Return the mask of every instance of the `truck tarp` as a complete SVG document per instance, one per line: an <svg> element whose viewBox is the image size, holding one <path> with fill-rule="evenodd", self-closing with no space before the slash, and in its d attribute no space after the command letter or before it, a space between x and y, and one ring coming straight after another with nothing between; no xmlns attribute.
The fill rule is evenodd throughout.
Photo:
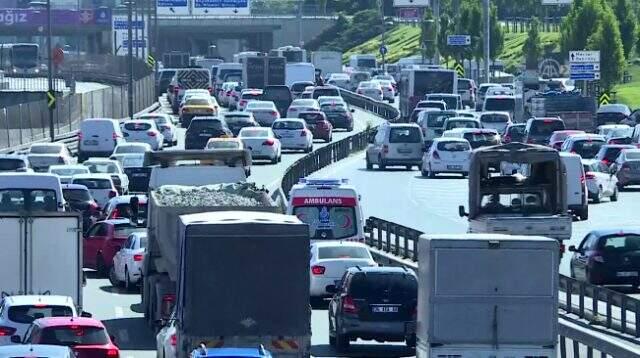
<svg viewBox="0 0 640 358"><path fill-rule="evenodd" d="M310 335L309 277L309 227L294 217L266 213L220 212L181 216L180 233L183 237L183 258L180 263L181 278L178 284L178 301L177 306L180 329L188 335L203 336L261 336L266 335L297 336ZM241 219L225 219L226 215ZM217 217L214 223L208 220L212 217Z"/></svg>

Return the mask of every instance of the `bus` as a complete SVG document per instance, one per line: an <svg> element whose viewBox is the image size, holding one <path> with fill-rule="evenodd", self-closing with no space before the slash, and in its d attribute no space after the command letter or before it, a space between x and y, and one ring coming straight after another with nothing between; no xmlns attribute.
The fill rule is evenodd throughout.
<svg viewBox="0 0 640 358"><path fill-rule="evenodd" d="M15 44L0 44L0 66L2 70L9 74L36 74L40 72L39 45L34 43L17 43Z"/></svg>
<svg viewBox="0 0 640 358"><path fill-rule="evenodd" d="M349 65L352 69L371 72L377 68L376 56L371 54L357 54L351 56L349 60Z"/></svg>
<svg viewBox="0 0 640 358"><path fill-rule="evenodd" d="M419 101L425 99L425 94L444 93L457 94L457 75L454 70L450 70L438 68L428 69L421 69L411 68L401 70L399 85L399 105L402 118L408 119L416 105Z"/></svg>
<svg viewBox="0 0 640 358"><path fill-rule="evenodd" d="M273 56L277 57L281 56L286 58L286 63L300 63L307 62L307 55L306 50L299 47L291 46L284 46L277 49L273 49L269 52L269 56Z"/></svg>

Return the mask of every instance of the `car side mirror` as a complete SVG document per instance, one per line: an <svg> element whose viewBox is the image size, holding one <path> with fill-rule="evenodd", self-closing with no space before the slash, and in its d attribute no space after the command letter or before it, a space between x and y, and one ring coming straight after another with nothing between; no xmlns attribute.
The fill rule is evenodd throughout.
<svg viewBox="0 0 640 358"><path fill-rule="evenodd" d="M12 335L10 339L10 340L12 343L21 344L22 342L21 336L17 335Z"/></svg>
<svg viewBox="0 0 640 358"><path fill-rule="evenodd" d="M333 294L337 293L337 287L334 285L327 285L325 289L327 293Z"/></svg>
<svg viewBox="0 0 640 358"><path fill-rule="evenodd" d="M461 217L468 217L468 213L465 210L464 206L462 205L461 204L458 208L460 218Z"/></svg>
<svg viewBox="0 0 640 358"><path fill-rule="evenodd" d="M578 252L578 249L574 246L576 245L571 245L570 247L569 245L568 251L571 252Z"/></svg>
<svg viewBox="0 0 640 358"><path fill-rule="evenodd" d="M350 109L351 114L352 113L355 113L355 109Z"/></svg>
<svg viewBox="0 0 640 358"><path fill-rule="evenodd" d="M88 318L92 318L92 314L88 312L84 311L81 313L81 317Z"/></svg>

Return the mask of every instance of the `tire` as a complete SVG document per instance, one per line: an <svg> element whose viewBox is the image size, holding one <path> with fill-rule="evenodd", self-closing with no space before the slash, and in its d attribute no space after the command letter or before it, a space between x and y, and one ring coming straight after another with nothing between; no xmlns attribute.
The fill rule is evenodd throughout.
<svg viewBox="0 0 640 358"><path fill-rule="evenodd" d="M123 283L118 280L117 279L115 273L115 268L114 269L113 265L109 271L108 279L113 287L120 287L122 284Z"/></svg>
<svg viewBox="0 0 640 358"><path fill-rule="evenodd" d="M131 291L133 286L133 285L130 280L128 269L129 268L125 267L125 276L124 287L127 292Z"/></svg>
<svg viewBox="0 0 640 358"><path fill-rule="evenodd" d="M469 174L468 172L463 172L462 175L463 178L467 178Z"/></svg>
<svg viewBox="0 0 640 358"><path fill-rule="evenodd" d="M406 165L406 169L409 171L411 171L413 166L411 165Z"/></svg>
<svg viewBox="0 0 640 358"><path fill-rule="evenodd" d="M596 203L596 204L601 202L602 196L602 188L599 188L599 190L595 197L594 195L593 202Z"/></svg>
<svg viewBox="0 0 640 358"><path fill-rule="evenodd" d="M96 258L96 271L97 271L99 275L103 277L108 275L108 272L103 258L101 254L98 254Z"/></svg>
<svg viewBox="0 0 640 358"><path fill-rule="evenodd" d="M429 173L422 168L421 169L421 173L422 177L427 177Z"/></svg>
<svg viewBox="0 0 640 358"><path fill-rule="evenodd" d="M406 343L407 347L411 348L415 348L416 347L417 339L415 335L411 335L413 336L406 338Z"/></svg>
<svg viewBox="0 0 640 358"><path fill-rule="evenodd" d="M271 161L271 164L277 164L279 160L279 159L278 157L274 157Z"/></svg>
<svg viewBox="0 0 640 358"><path fill-rule="evenodd" d="M329 345L333 347L337 346L336 345L336 340L335 336L333 336L329 335Z"/></svg>
<svg viewBox="0 0 640 358"><path fill-rule="evenodd" d="M282 160L282 155L280 154L277 159L277 161L279 164Z"/></svg>
<svg viewBox="0 0 640 358"><path fill-rule="evenodd" d="M347 351L350 345L350 342L348 336L338 333L339 331L338 327L336 327L335 334L335 347L337 352L343 352Z"/></svg>
<svg viewBox="0 0 640 358"><path fill-rule="evenodd" d="M618 201L618 197L619 191L617 187L613 189L615 190L614 191L610 198L610 201L614 202Z"/></svg>
<svg viewBox="0 0 640 358"><path fill-rule="evenodd" d="M588 206L587 206L579 212L577 216L579 217L581 221L585 221L588 220L588 215L589 217L588 210Z"/></svg>
<svg viewBox="0 0 640 358"><path fill-rule="evenodd" d="M435 179L436 177L436 173L430 169L432 168L430 167L429 166L428 177L431 179Z"/></svg>
<svg viewBox="0 0 640 358"><path fill-rule="evenodd" d="M366 168L367 170L371 170L373 169L373 165L370 161L368 156L367 154L365 158L366 164Z"/></svg>
<svg viewBox="0 0 640 358"><path fill-rule="evenodd" d="M347 132L352 132L354 128L352 124L351 126L346 129Z"/></svg>
<svg viewBox="0 0 640 358"><path fill-rule="evenodd" d="M379 157L378 162L378 166L380 170L386 170L386 165L382 159L383 158Z"/></svg>
<svg viewBox="0 0 640 358"><path fill-rule="evenodd" d="M617 183L616 186L617 187L619 191L624 191L624 185L623 185L619 183Z"/></svg>

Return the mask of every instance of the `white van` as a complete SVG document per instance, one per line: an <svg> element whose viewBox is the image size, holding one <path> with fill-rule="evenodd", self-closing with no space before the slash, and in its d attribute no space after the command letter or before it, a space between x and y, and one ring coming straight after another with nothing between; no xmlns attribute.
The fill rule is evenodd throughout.
<svg viewBox="0 0 640 358"><path fill-rule="evenodd" d="M482 108L482 112L497 111L504 112L508 112L512 118L516 118L516 95L490 95L487 93L484 99Z"/></svg>
<svg viewBox="0 0 640 358"><path fill-rule="evenodd" d="M372 54L356 54L351 56L349 60L349 67L358 70L367 71L371 71L377 68L376 56Z"/></svg>
<svg viewBox="0 0 640 358"><path fill-rule="evenodd" d="M588 220L588 194L585 177L584 167L582 163L582 159L580 155L568 152L559 152L560 156L566 170L566 178L567 188L566 192L568 208L571 213L582 220Z"/></svg>
<svg viewBox="0 0 640 358"><path fill-rule="evenodd" d="M360 197L353 186L349 185L347 179L310 179L302 178L299 183L293 186L290 192L290 197L287 214L296 216L302 221L309 225L311 240L335 240L364 241L364 224L362 211L360 203Z"/></svg>
<svg viewBox="0 0 640 358"><path fill-rule="evenodd" d="M105 118L84 119L80 125L80 130L78 134L78 161L81 162L90 157L109 157L117 145L125 142L118 120Z"/></svg>
<svg viewBox="0 0 640 358"><path fill-rule="evenodd" d="M59 178L57 175L48 173L4 173L0 175L0 212L36 211L61 212L65 211L64 205L65 203Z"/></svg>

